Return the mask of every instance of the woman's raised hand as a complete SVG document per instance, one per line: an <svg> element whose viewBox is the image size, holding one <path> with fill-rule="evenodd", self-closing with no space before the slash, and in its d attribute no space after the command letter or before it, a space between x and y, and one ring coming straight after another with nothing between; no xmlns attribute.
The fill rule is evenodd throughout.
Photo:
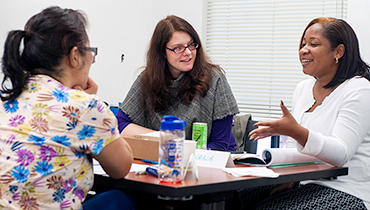
<svg viewBox="0 0 370 210"><path fill-rule="evenodd" d="M283 115L280 119L271 121L261 122L256 123L255 126L261 126L257 129L253 130L249 133L250 139L258 140L269 136L278 135L283 135L301 139L300 138L302 137L302 133L298 133L306 130L307 132L307 137L308 135L308 130L299 125L286 107L283 103L281 100L280 107L283 113ZM303 137L304 144L307 139ZM298 139L296 139L299 143Z"/></svg>
<svg viewBox="0 0 370 210"><path fill-rule="evenodd" d="M98 89L98 85L93 81L91 77L89 77L87 83L86 89L83 89L81 86L77 85L74 86L73 89L80 90L85 92L89 94L97 94Z"/></svg>

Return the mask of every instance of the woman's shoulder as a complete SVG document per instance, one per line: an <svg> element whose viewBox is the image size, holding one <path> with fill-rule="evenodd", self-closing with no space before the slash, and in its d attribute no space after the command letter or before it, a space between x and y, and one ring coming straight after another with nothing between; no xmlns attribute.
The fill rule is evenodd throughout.
<svg viewBox="0 0 370 210"><path fill-rule="evenodd" d="M355 76L355 77L348 79L341 84L337 89L342 93L340 94L344 96L342 97L349 97L349 95L369 95L370 93L370 81L363 77L359 76Z"/></svg>
<svg viewBox="0 0 370 210"><path fill-rule="evenodd" d="M210 89L212 88L217 89L216 87L221 85L227 89L231 88L229 86L229 84L226 75L226 74L223 70L215 68L212 68L212 76L210 84Z"/></svg>
<svg viewBox="0 0 370 210"><path fill-rule="evenodd" d="M71 101L79 102L84 103L87 101L98 100L100 101L101 100L98 95L93 94L89 94L83 91L74 89L67 89L66 91L68 94Z"/></svg>
<svg viewBox="0 0 370 210"><path fill-rule="evenodd" d="M47 75L36 75L29 78L28 83L28 88L27 93L35 93L39 98L43 98L47 101L51 101L53 103L57 102L66 103L73 103L73 101L79 103L83 103L87 100L88 101L95 99L93 98L98 98L97 95L89 94L82 91L70 88L65 86L54 78ZM51 100L53 98L55 101Z"/></svg>
<svg viewBox="0 0 370 210"><path fill-rule="evenodd" d="M349 79L344 82L345 85L348 86L353 87L366 88L370 88L370 81L367 79L363 77L359 76L355 76L355 77Z"/></svg>
<svg viewBox="0 0 370 210"><path fill-rule="evenodd" d="M218 77L223 76L225 75L225 71L223 69L214 67L212 69L212 75L215 76L220 76Z"/></svg>
<svg viewBox="0 0 370 210"><path fill-rule="evenodd" d="M221 69L215 68L216 67L212 68L212 81L217 82L219 80L223 80L227 81L226 77L226 73Z"/></svg>

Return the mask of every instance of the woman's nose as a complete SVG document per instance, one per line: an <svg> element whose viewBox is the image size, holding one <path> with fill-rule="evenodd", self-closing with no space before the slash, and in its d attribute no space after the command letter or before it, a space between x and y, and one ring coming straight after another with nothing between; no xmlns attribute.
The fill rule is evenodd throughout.
<svg viewBox="0 0 370 210"><path fill-rule="evenodd" d="M305 54L309 52L309 48L308 50L307 46L303 46L299 51L299 53Z"/></svg>
<svg viewBox="0 0 370 210"><path fill-rule="evenodd" d="M185 51L182 53L187 54L191 54L191 50L187 47L186 49L185 47Z"/></svg>

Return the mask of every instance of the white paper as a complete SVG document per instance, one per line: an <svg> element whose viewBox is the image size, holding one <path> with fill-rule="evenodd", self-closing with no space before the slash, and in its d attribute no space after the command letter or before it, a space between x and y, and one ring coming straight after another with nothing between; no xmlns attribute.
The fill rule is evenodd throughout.
<svg viewBox="0 0 370 210"><path fill-rule="evenodd" d="M107 174L106 173L101 166L98 167L94 166L94 174L106 176L110 176Z"/></svg>
<svg viewBox="0 0 370 210"><path fill-rule="evenodd" d="M265 177L274 178L279 177L279 173L276 173L272 170L265 167L238 167L236 168L224 168L223 170L228 173L232 175L237 177L246 176L252 176Z"/></svg>
<svg viewBox="0 0 370 210"><path fill-rule="evenodd" d="M131 166L130 171L128 172L132 172L145 171L146 169L149 165L139 164L135 164L134 162Z"/></svg>
<svg viewBox="0 0 370 210"><path fill-rule="evenodd" d="M230 152L218 151L214 150L210 150L196 149L195 154L195 161L198 166L216 168L235 167L233 160L230 154Z"/></svg>
<svg viewBox="0 0 370 210"><path fill-rule="evenodd" d="M264 150L261 155L245 153L245 154L232 154L235 163L252 165L261 166L282 167L292 165L299 165L306 164L321 163L322 161L312 156L306 155L298 152L296 148L270 148Z"/></svg>
<svg viewBox="0 0 370 210"><path fill-rule="evenodd" d="M93 159L93 166L94 174L101 175L109 176L104 170L100 164L97 160ZM131 166L130 171L128 172L132 172L145 171L146 169L149 165L141 164L137 164L133 163Z"/></svg>
<svg viewBox="0 0 370 210"><path fill-rule="evenodd" d="M266 138L259 139L257 142L257 147L256 154L261 155L264 150L271 148L271 137L264 137ZM261 127L260 125L259 128Z"/></svg>
<svg viewBox="0 0 370 210"><path fill-rule="evenodd" d="M194 155L195 154L191 153L187 164L185 169L183 173L183 177L184 179L187 173L189 165L190 166L192 166L192 169L193 173L198 181L199 177L198 170L196 163L195 162Z"/></svg>
<svg viewBox="0 0 370 210"><path fill-rule="evenodd" d="M193 169L193 173L195 176L198 181L199 179L199 173L197 165L195 160L195 156L192 156L191 159Z"/></svg>
<svg viewBox="0 0 370 210"><path fill-rule="evenodd" d="M140 134L140 136L145 136L154 137L158 137L159 139L160 135L160 131L153 131L155 132L143 133L145 134Z"/></svg>
<svg viewBox="0 0 370 210"><path fill-rule="evenodd" d="M296 148L269 148L271 149L267 149L262 152L262 159L266 160L266 155L269 154L271 155L271 161L267 162L267 166L273 165L288 164L311 163L309 162L321 162L320 160L315 157L308 155L303 154L299 152L298 152Z"/></svg>

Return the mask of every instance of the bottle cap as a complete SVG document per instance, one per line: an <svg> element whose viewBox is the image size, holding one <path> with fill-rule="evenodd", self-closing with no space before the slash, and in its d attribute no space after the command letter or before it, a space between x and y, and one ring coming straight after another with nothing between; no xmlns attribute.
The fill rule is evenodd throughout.
<svg viewBox="0 0 370 210"><path fill-rule="evenodd" d="M163 116L164 120L161 121L161 130L184 130L184 129L186 125L186 121L183 121L174 116L169 115L165 115Z"/></svg>

